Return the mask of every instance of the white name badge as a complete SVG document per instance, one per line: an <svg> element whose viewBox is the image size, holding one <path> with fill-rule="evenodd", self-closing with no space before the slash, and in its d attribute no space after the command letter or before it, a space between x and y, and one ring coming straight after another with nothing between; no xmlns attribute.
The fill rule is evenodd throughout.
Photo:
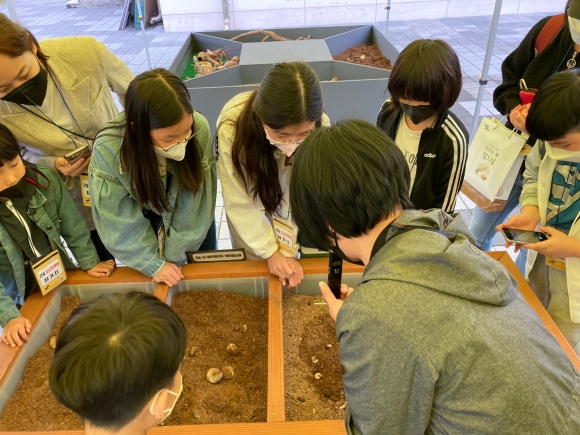
<svg viewBox="0 0 580 435"><path fill-rule="evenodd" d="M81 174L80 177L81 195L82 193L83 202L84 206L88 206L89 207L91 206L91 202L89 186L88 175L86 174Z"/></svg>
<svg viewBox="0 0 580 435"><path fill-rule="evenodd" d="M58 250L55 250L38 262L32 265L32 269L42 294L45 295L51 291L66 280L66 273Z"/></svg>
<svg viewBox="0 0 580 435"><path fill-rule="evenodd" d="M296 254L295 240L294 227L286 220L277 216L273 216L273 225L277 243L280 250L289 253L293 258Z"/></svg>

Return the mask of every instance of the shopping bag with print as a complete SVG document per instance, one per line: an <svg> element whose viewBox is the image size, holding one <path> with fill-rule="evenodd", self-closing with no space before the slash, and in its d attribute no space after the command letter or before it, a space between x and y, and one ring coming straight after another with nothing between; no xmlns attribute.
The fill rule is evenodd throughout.
<svg viewBox="0 0 580 435"><path fill-rule="evenodd" d="M461 191L485 211L497 211L505 208L505 201L514 184L523 159L522 150L526 148L526 138L507 128L499 120L484 117L479 127L469 150L464 182Z"/></svg>

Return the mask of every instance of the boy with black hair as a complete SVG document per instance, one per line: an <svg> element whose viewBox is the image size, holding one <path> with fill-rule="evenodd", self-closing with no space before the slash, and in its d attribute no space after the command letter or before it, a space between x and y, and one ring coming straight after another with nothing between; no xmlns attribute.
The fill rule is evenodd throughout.
<svg viewBox="0 0 580 435"><path fill-rule="evenodd" d="M527 159L522 193L520 197L521 212L496 228L516 228L532 230L541 225L539 229L549 235L548 241L523 245L529 252L526 268L531 286L576 352L580 354L580 313L580 74L578 70L557 73L546 80L537 93L531 105L526 122L526 128L538 141Z"/></svg>
<svg viewBox="0 0 580 435"><path fill-rule="evenodd" d="M326 284L319 284L336 326L340 347L340 358L345 370L343 384L347 402L346 425L348 434L573 434L580 433L580 376L556 340L518 291L515 280L504 267L474 246L472 237L462 219L439 210L422 211L411 209L408 196L409 171L403 156L391 139L373 126L363 121L350 120L314 131L303 143L295 155L290 191L290 200L296 224L306 238L320 248L332 250L350 261L362 261L366 267L360 284L342 301L335 298Z"/></svg>
<svg viewBox="0 0 580 435"><path fill-rule="evenodd" d="M170 415L183 389L180 365L185 355L186 339L186 330L182 321L170 307L152 295L137 291L103 296L84 303L75 309L60 331L57 339L54 358L49 375L49 385L58 401L77 414L83 420L86 434L146 435L147 431L160 423Z"/></svg>
<svg viewBox="0 0 580 435"><path fill-rule="evenodd" d="M49 168L32 164L23 160L17 140L8 128L0 123L0 325L2 329L1 342L12 347L20 346L27 341L32 329L29 320L20 315L19 308L30 294L38 290L39 286L32 266L42 264L48 257L52 258L64 268L76 268L69 258L61 239L65 241L80 267L93 277L103 277L111 274L115 266L114 260L100 262L85 222L74 203L61 178ZM50 284L42 280L41 284Z"/></svg>

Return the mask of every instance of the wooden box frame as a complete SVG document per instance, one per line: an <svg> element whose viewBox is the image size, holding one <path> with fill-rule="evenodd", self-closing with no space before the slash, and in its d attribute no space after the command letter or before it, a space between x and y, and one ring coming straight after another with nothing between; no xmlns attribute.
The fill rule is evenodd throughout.
<svg viewBox="0 0 580 435"><path fill-rule="evenodd" d="M152 435L187 434L206 435L219 435L223 434L242 435L314 434L325 435L345 434L344 422L339 420L309 421L285 422L284 355L282 325L282 287L277 277L270 275L266 261L249 261L240 263L190 264L181 268L186 280L239 278L246 277L269 277L268 342L268 376L267 423L222 424L156 427L148 432ZM576 368L580 371L580 360L564 337L516 267L507 252L490 252L489 255L504 265L517 280L519 290L529 305L535 310L549 331L553 334ZM55 292L44 297L37 292L28 299L22 308L22 314L28 318L35 327ZM150 278L128 268L118 268L110 277L98 279L99 283L133 283L152 282ZM3 384L21 349L0 345L0 386ZM327 272L328 260L324 258L300 259L305 274L323 274ZM66 285L79 285L96 283L95 279L80 271L69 271ZM168 285L158 284L154 294L160 299L166 302L169 291ZM44 435L81 435L84 431L43 431ZM342 273L362 273L364 268L345 263ZM3 432L7 434L30 434L39 432Z"/></svg>

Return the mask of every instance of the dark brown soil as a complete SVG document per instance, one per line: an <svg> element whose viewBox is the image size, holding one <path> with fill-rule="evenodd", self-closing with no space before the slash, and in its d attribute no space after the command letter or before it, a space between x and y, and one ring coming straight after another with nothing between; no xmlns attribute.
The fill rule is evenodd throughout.
<svg viewBox="0 0 580 435"><path fill-rule="evenodd" d="M183 320L188 332L188 340L186 358L180 367L183 378L183 393L170 417L165 421L163 425L174 425L219 423L265 422L267 414L267 356L268 300L217 290L195 290L178 293L173 298L172 307ZM206 378L208 370L215 367L220 368L230 365L234 370L234 377L230 380L223 380L218 384L210 384ZM232 356L227 353L226 349L229 343L235 343L239 349L239 354ZM201 353L193 357L188 353L193 346L201 347ZM247 332L243 332L243 325L247 325Z"/></svg>
<svg viewBox="0 0 580 435"><path fill-rule="evenodd" d="M30 357L26 365L25 372L15 393L9 400L0 419L0 430L5 431L82 430L83 424L77 415L58 403L52 394L48 385L48 374L54 352L49 346L50 337L57 335L61 327L69 317L71 313L82 301L75 297L69 296L62 299L62 309L56 320L49 338L34 355Z"/></svg>
<svg viewBox="0 0 580 435"><path fill-rule="evenodd" d="M345 399L342 384L343 368L339 359L339 347L335 331L335 324L329 314L327 305L317 304L324 301L321 296L287 295L283 302L283 317L285 368L285 387L286 421L307 420L343 419ZM316 372L322 375L320 379L315 379Z"/></svg>
<svg viewBox="0 0 580 435"><path fill-rule="evenodd" d="M369 43L350 47L341 54L333 56L335 60L379 68L390 70L392 70L392 66L389 59L386 58L375 44Z"/></svg>

